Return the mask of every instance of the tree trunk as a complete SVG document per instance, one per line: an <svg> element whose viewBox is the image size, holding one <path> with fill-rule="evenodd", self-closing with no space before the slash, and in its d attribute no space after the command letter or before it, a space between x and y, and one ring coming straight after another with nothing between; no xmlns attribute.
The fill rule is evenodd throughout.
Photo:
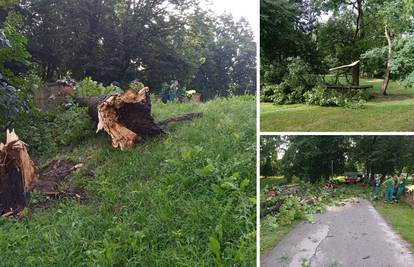
<svg viewBox="0 0 414 267"><path fill-rule="evenodd" d="M359 43L359 41L363 38L364 30L364 16L363 11L362 0L358 0L355 2L357 10L357 15L356 28L354 38L354 44L357 48L357 50L354 54L353 58L353 62L360 60L360 55L361 53L359 47L358 49ZM352 72L352 85L360 86L359 85L360 81L360 64L358 64L353 67Z"/></svg>
<svg viewBox="0 0 414 267"><path fill-rule="evenodd" d="M358 64L354 66L352 70L352 85L359 86L360 80L359 82L360 74L360 68L359 64ZM359 60L358 58L354 58L354 60Z"/></svg>
<svg viewBox="0 0 414 267"><path fill-rule="evenodd" d="M0 215L11 210L22 209L26 204L26 194L37 181L37 168L31 160L27 151L26 144L20 140L13 130L11 133L7 129L7 135L6 144L0 143Z"/></svg>
<svg viewBox="0 0 414 267"><path fill-rule="evenodd" d="M82 106L87 106L91 117L97 124L97 132L103 129L112 137L112 146L116 148L125 149L130 148L140 141L146 138L166 135L166 133L161 127L169 123L174 122L193 119L202 116L202 113L191 113L180 116L170 118L166 120L156 123L151 115L151 103L149 93L149 89L146 87L139 90L129 89L120 95L116 94L111 94L99 97L87 98L76 97L77 102Z"/></svg>
<svg viewBox="0 0 414 267"><path fill-rule="evenodd" d="M391 72L391 68L392 48L392 44L391 37L392 39L392 34L390 30L386 24L385 29L385 34L388 44L388 51L387 64L384 81L383 82L381 88L381 94L385 96L386 94L387 96L387 90L386 92L389 83Z"/></svg>

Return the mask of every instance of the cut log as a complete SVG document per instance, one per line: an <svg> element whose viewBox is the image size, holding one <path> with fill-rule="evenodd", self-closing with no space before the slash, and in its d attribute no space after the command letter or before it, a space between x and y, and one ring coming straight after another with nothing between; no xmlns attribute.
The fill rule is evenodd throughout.
<svg viewBox="0 0 414 267"><path fill-rule="evenodd" d="M97 132L103 130L110 135L113 147L123 150L133 147L137 143L146 138L151 137L163 136L167 134L162 127L171 122L190 120L194 118L201 117L203 113L191 113L167 119L158 123L156 123L151 115L151 102L148 87L137 90L129 89L121 94L111 94L99 97L89 98L82 98L76 97L77 102L82 106L87 106L90 115L97 124Z"/></svg>
<svg viewBox="0 0 414 267"><path fill-rule="evenodd" d="M29 192L37 181L37 169L30 157L27 150L27 145L22 141L19 138L14 131L7 130L6 144L0 143L0 214L7 212L12 209L20 209L26 205L26 193Z"/></svg>

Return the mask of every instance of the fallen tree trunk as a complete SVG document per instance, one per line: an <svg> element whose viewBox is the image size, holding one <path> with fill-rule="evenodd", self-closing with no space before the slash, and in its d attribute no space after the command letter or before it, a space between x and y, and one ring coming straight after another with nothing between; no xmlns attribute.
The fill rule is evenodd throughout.
<svg viewBox="0 0 414 267"><path fill-rule="evenodd" d="M149 89L146 87L139 90L129 89L121 94L111 94L99 97L87 98L76 97L77 102L82 106L88 107L89 114L97 124L97 133L102 129L110 135L112 140L112 146L121 150L133 147L138 142L146 138L167 135L162 127L171 122L190 120L194 118L201 117L203 113L191 113L167 119L158 123L155 122L151 114L151 102L149 93Z"/></svg>
<svg viewBox="0 0 414 267"><path fill-rule="evenodd" d="M19 137L15 134L14 130L11 132L7 130L6 144L0 143L0 215L11 210L20 209L26 205L26 193L29 192L36 182L38 178L36 173L37 169L32 160L31 160L27 151L27 145L19 139Z"/></svg>

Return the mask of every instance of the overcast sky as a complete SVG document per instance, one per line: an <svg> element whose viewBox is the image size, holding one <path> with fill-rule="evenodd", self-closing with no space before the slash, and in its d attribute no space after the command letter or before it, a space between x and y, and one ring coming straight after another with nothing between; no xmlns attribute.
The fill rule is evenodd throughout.
<svg viewBox="0 0 414 267"><path fill-rule="evenodd" d="M215 13L220 14L225 13L223 12L231 13L236 21L242 17L246 18L249 22L253 29L255 36L256 41L259 37L259 14L260 10L259 6L261 1L255 0L205 0L210 4L202 3L206 6L213 10Z"/></svg>

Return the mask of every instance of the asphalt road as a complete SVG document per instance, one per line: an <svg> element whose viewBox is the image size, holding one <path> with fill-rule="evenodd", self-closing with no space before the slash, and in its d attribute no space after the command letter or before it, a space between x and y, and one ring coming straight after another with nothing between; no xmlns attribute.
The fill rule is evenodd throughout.
<svg viewBox="0 0 414 267"><path fill-rule="evenodd" d="M410 251L410 246L386 223L382 217L367 200L354 200L343 206L331 208L324 213L315 215L313 223L301 222L278 243L266 256L261 258L261 266L265 267L284 266L295 267L300 266L303 261L308 264L304 266L337 267L341 266L348 267L397 267L414 266L414 257Z"/></svg>

